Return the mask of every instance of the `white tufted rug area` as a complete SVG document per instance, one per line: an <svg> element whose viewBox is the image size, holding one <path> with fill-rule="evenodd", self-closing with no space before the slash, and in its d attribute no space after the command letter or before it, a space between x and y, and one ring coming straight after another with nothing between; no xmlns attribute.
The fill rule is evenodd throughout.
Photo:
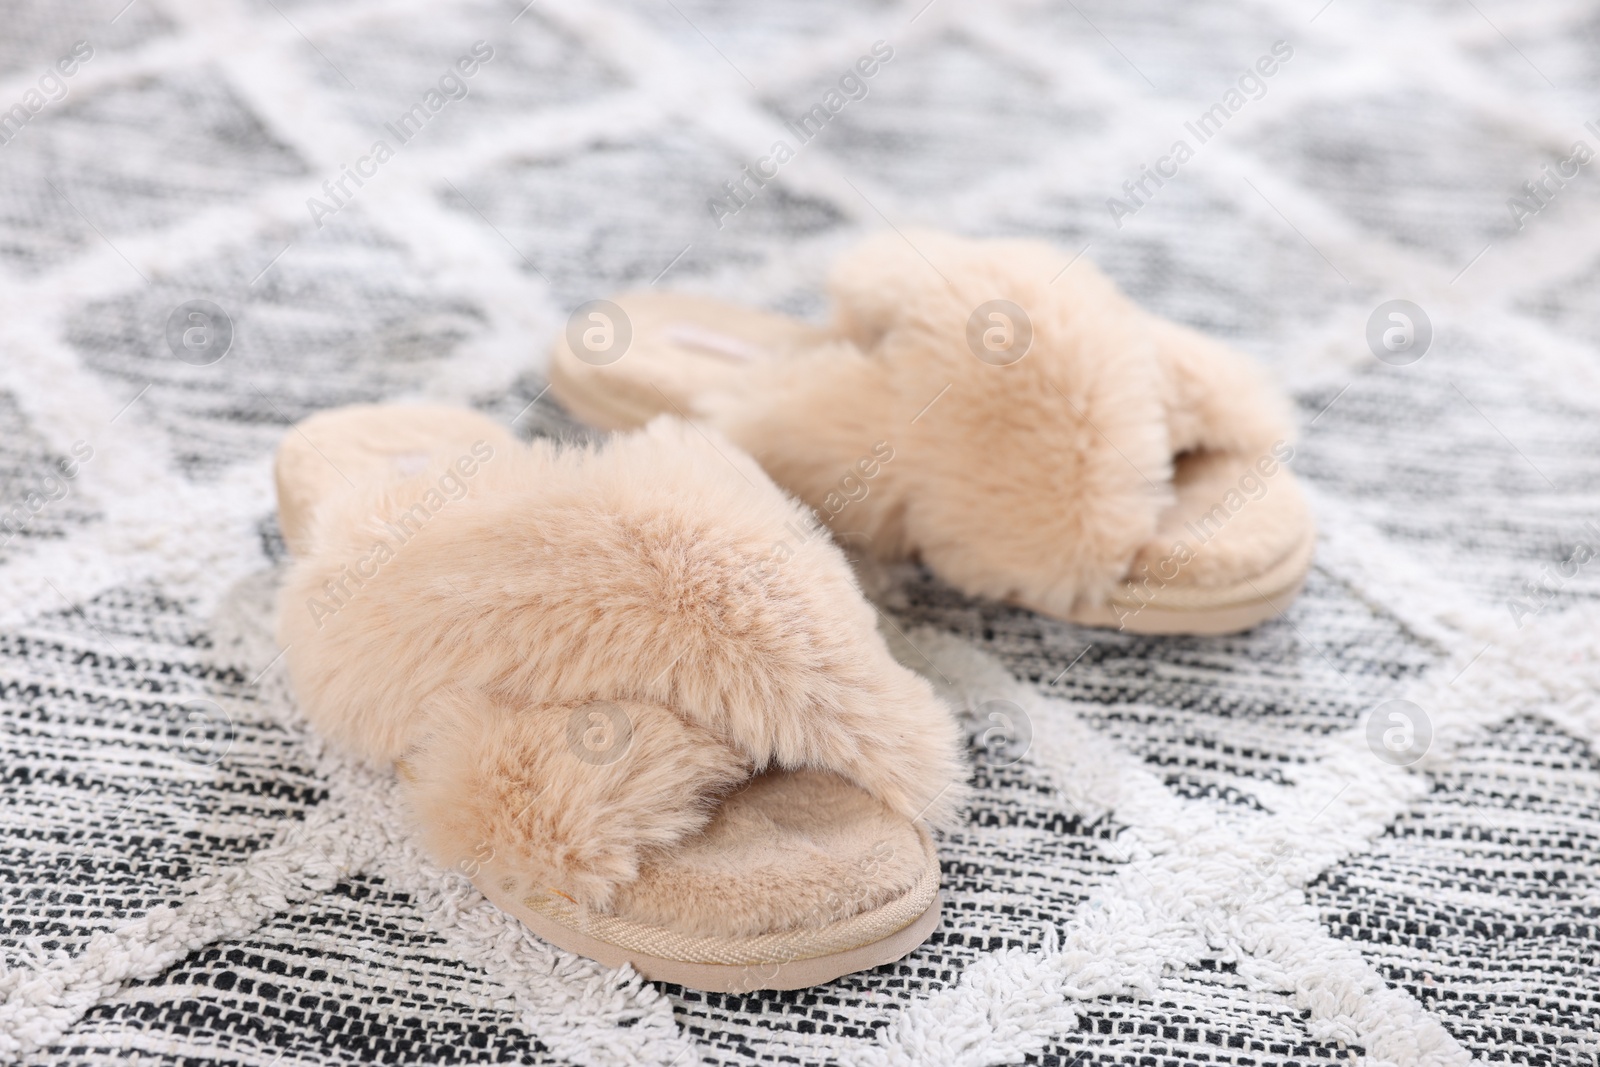
<svg viewBox="0 0 1600 1067"><path fill-rule="evenodd" d="M14 0L0 9L0 110L0 192L0 944L0 1061L308 1066L321 1063L1279 1065L1327 1063L1594 1065L1600 1057L1600 610L1600 303L1600 177L1582 156L1599 150L1600 15L1562 0L1262 0L728 4L725 0L351 0ZM933 678L972 724L975 798L967 824L944 840L944 925L906 961L807 991L732 996L650 984L547 947L415 850L389 779L324 749L297 715L270 632L282 550L273 515L269 455L288 422L341 402L426 398L471 404L527 435L586 436L544 395L543 352L573 306L629 285L686 288L820 318L826 265L863 232L919 222L979 235L1039 235L1097 260L1142 303L1252 350L1286 383L1302 415L1295 468L1312 489L1323 538L1306 592L1285 616L1239 637L1156 639L1079 628L957 594L914 567L866 576L905 663ZM1432 334L1400 358L1376 359L1366 337L1375 308L1399 298L1421 307ZM804 144L787 124L820 103L879 41L892 53ZM724 187L783 140L795 151L775 180L731 203ZM223 309L232 335L192 335L173 309L199 299ZM996 700L1024 727L1006 746L985 745Z"/></svg>

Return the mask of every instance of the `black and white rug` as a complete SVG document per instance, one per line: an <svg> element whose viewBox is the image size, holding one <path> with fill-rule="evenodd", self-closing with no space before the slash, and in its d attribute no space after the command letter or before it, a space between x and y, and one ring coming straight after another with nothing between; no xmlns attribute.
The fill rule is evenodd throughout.
<svg viewBox="0 0 1600 1067"><path fill-rule="evenodd" d="M1566 0L1258 0L729 4L720 0L86 0L71 5L13 0L0 9L0 841L0 1061L276 1065L336 1063L1282 1065L1332 1062L1594 1064L1600 1060L1600 495L1600 13ZM1307 591L1286 616L1241 637L1154 639L1087 630L960 596L914 568L867 576L905 662L938 682L972 726L976 800L965 827L944 839L945 922L904 962L802 992L713 996L645 982L547 947L415 850L388 780L325 749L297 715L270 632L282 549L273 516L269 455L288 423L332 404L418 397L472 404L526 435L587 436L544 395L543 350L574 306L627 286L683 287L817 317L826 265L863 232L918 222L978 235L1040 235L1098 261L1144 304L1226 338L1266 360L1299 403L1296 468L1313 493L1323 539ZM996 709L1019 726L1006 745L985 744ZM729 192L756 165L778 177Z"/></svg>

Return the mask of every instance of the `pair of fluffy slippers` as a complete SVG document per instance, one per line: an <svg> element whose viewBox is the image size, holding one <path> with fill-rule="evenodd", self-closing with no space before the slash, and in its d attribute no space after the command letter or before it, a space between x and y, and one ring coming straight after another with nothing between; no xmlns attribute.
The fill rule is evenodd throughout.
<svg viewBox="0 0 1600 1067"><path fill-rule="evenodd" d="M556 345L551 382L575 413L622 433L597 450L524 443L473 412L427 407L364 407L322 413L295 427L277 454L280 523L295 560L283 589L279 635L304 712L324 734L370 760L394 762L429 849L550 942L613 966L626 962L648 977L715 991L803 987L900 958L923 941L939 920L939 866L928 828L948 825L964 794L959 730L926 681L895 663L827 525L889 559L915 555L957 586L1083 622L1162 632L1238 630L1276 612L1297 590L1310 560L1311 521L1287 470L1283 407L1241 356L1137 310L1092 268L1026 242L979 243L923 233L870 240L834 273L838 319L831 331L694 298L636 294L603 304Z"/></svg>

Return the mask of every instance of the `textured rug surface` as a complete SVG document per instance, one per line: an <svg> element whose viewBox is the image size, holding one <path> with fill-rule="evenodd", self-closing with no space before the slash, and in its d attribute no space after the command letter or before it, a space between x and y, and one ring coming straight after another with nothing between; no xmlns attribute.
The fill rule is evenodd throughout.
<svg viewBox="0 0 1600 1067"><path fill-rule="evenodd" d="M30 1063L1040 1064L1595 1063L1600 1059L1600 561L1600 161L1600 14L1559 0L992 3L730 3L723 0L316 2L309 0L7 0L0 16L0 1061ZM944 841L944 924L904 962L800 992L714 996L646 982L549 948L415 849L390 780L323 747L297 714L272 637L272 596L284 559L270 492L270 452L289 422L334 404L420 397L470 404L528 436L587 437L544 393L544 350L573 307L630 285L696 290L820 319L826 265L862 233L918 222L980 235L1039 235L1095 260L1147 306L1226 338L1264 360L1295 398L1302 432L1293 466L1312 491L1322 537L1305 595L1282 617L1239 637L1155 639L1084 629L962 596L914 567L866 575L898 655L939 684L970 727L976 801ZM783 141L792 152L774 181L731 200L726 187ZM828 118L802 140L791 123L820 105ZM872 77L853 75L881 41Z"/></svg>

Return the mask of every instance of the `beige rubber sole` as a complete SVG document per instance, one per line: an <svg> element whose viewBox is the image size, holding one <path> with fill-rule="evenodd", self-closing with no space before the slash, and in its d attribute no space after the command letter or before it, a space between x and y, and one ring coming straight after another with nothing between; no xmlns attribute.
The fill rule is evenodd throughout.
<svg viewBox="0 0 1600 1067"><path fill-rule="evenodd" d="M1315 547L1315 531L1308 531L1302 542L1276 565L1252 579L1224 587L1206 590L1206 600L1198 603L1187 597L1163 604L1161 590L1148 599L1141 598L1132 585L1127 585L1111 601L1099 604L1075 606L1067 620L1079 625L1116 629L1135 634L1213 636L1241 632L1282 615L1299 594L1309 571Z"/></svg>
<svg viewBox="0 0 1600 1067"><path fill-rule="evenodd" d="M920 946L937 928L941 915L943 893L937 893L925 911L904 928L878 940L846 950L813 957L779 961L730 964L665 958L611 944L565 925L490 886L475 883L496 906L519 919L539 937L564 950L615 968L627 964L648 980L668 982L707 992L741 993L759 990L787 990L817 986L844 976L900 960Z"/></svg>

